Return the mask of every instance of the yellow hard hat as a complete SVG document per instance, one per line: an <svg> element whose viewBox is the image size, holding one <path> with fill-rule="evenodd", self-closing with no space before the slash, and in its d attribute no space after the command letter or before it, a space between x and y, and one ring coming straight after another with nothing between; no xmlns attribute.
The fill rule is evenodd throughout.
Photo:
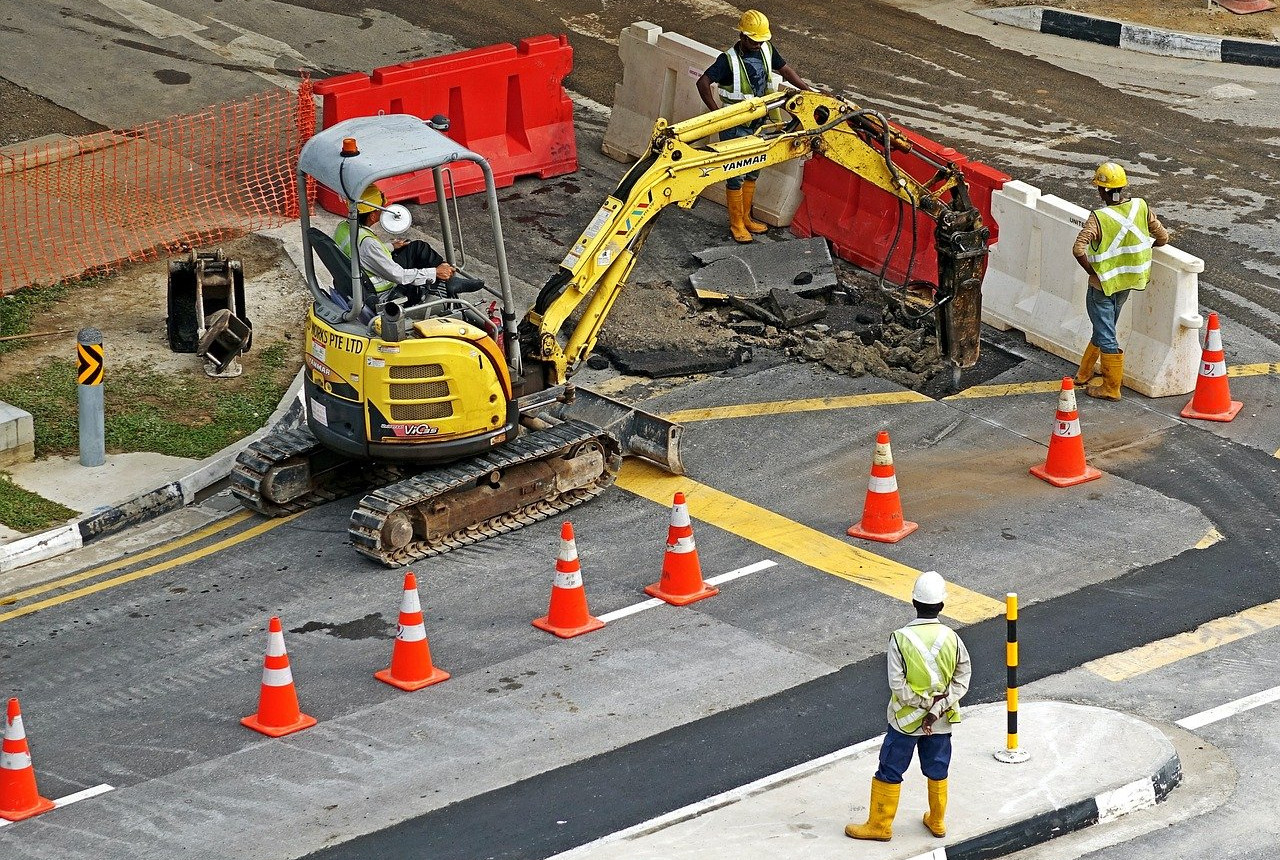
<svg viewBox="0 0 1280 860"><path fill-rule="evenodd" d="M377 186L371 185L364 192L361 197L361 201L357 205L357 211L361 214L366 214L374 211L379 207L385 207L387 203L385 196Z"/></svg>
<svg viewBox="0 0 1280 860"><path fill-rule="evenodd" d="M750 9L743 13L740 19L738 28L740 32L755 42L765 42L770 40L771 36L768 19L761 11Z"/></svg>
<svg viewBox="0 0 1280 860"><path fill-rule="evenodd" d="M1098 187L1108 189L1124 188L1127 184L1127 177L1123 168L1117 163L1109 161L1103 163L1096 169L1093 180L1093 184Z"/></svg>

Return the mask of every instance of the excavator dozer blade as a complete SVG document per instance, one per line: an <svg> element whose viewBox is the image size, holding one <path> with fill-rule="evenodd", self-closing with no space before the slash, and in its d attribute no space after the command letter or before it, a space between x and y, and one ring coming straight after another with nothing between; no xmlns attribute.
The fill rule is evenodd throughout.
<svg viewBox="0 0 1280 860"><path fill-rule="evenodd" d="M618 439L624 455L640 457L651 461L673 474L685 474L680 458L679 445L683 426L582 386L566 386L566 397L551 410L557 418L581 420L608 431Z"/></svg>

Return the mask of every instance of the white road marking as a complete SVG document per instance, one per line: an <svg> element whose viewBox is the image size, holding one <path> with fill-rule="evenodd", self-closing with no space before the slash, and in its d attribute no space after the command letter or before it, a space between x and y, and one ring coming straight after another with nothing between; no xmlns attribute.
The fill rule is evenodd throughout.
<svg viewBox="0 0 1280 860"><path fill-rule="evenodd" d="M596 848L656 831L766 791L778 784L791 781L835 762L880 745L885 735L875 737L729 790L625 829L618 831L554 856L549 860L566 860L585 855Z"/></svg>
<svg viewBox="0 0 1280 860"><path fill-rule="evenodd" d="M53 801L56 808L61 808L76 802L88 799L113 790L113 786L106 784L100 784L100 785L85 789L60 798ZM0 828L11 824L16 823L5 819L0 819Z"/></svg>
<svg viewBox="0 0 1280 860"><path fill-rule="evenodd" d="M764 560L754 564L705 579L704 582L709 585L718 585L777 565L773 560ZM606 623L632 615L648 609L666 605L665 601L653 598L597 617Z"/></svg>
<svg viewBox="0 0 1280 860"><path fill-rule="evenodd" d="M1280 700L1280 685L1184 718L1175 722L1177 726L1190 730L1194 730L1237 714Z"/></svg>

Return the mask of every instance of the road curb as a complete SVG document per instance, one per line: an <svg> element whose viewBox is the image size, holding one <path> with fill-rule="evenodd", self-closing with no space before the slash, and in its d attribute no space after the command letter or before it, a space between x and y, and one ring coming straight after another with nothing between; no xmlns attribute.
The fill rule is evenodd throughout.
<svg viewBox="0 0 1280 860"><path fill-rule="evenodd" d="M179 479L110 506L98 509L66 524L41 533L23 536L0 546L0 574L78 550L88 543L193 503L197 494L229 476L240 451L278 425L296 426L304 416L302 387L303 371L300 370L264 427L203 460L191 472Z"/></svg>
<svg viewBox="0 0 1280 860"><path fill-rule="evenodd" d="M1052 35L1151 54L1197 60L1280 68L1280 44L1258 40L1235 39L1183 33L1138 25L1042 6L1022 6L990 9L970 9L972 14L995 22Z"/></svg>
<svg viewBox="0 0 1280 860"><path fill-rule="evenodd" d="M1181 761L1176 751L1171 747L1169 756L1151 776L1030 818L979 836L917 856L910 860L988 860L1041 844L1068 833L1113 820L1125 814L1152 807L1163 800L1182 780Z"/></svg>

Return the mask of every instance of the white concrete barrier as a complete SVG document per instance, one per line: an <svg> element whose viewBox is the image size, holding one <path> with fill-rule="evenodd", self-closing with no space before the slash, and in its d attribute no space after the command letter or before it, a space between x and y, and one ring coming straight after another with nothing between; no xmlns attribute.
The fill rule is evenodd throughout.
<svg viewBox="0 0 1280 860"><path fill-rule="evenodd" d="M1025 333L1028 342L1070 361L1078 362L1093 332L1085 310L1086 274L1071 255L1075 238L1089 211L1024 183L1012 180L992 196L992 217L999 226L999 241L992 249L983 289L983 321L1001 329L1018 329ZM1194 390L1201 354L1199 333L1204 320L1198 312L1198 273L1204 270L1203 261L1170 245L1154 249L1151 278L1148 288L1129 297L1117 325L1118 338L1125 352L1124 386L1150 397L1184 395Z"/></svg>
<svg viewBox="0 0 1280 860"><path fill-rule="evenodd" d="M675 123L708 112L696 89L696 81L724 49L710 47L675 33L666 33L657 25L642 21L624 28L620 34L619 53L623 66L622 81L615 86L614 104L602 147L604 153L615 160L629 162L636 160L648 149L655 122L660 118ZM802 199L803 158L765 169L758 180L753 210L756 217L773 226L789 226ZM724 183L716 183L703 192L702 197L724 205ZM781 86L781 79L774 74L774 86Z"/></svg>

